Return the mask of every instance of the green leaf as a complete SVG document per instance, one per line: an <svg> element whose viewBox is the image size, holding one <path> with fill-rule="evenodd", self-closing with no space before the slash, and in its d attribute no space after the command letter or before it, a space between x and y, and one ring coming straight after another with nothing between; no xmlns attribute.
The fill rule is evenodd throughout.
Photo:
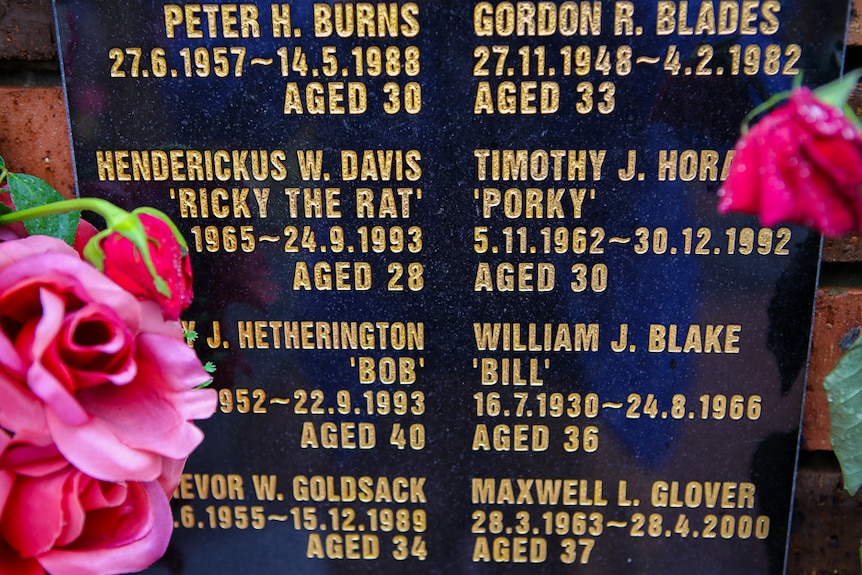
<svg viewBox="0 0 862 575"><path fill-rule="evenodd" d="M11 213L13 210L9 207L6 205L2 203L0 203L0 216L5 215L3 214Z"/></svg>
<svg viewBox="0 0 862 575"><path fill-rule="evenodd" d="M18 211L64 200L64 198L45 181L33 175L8 173L7 179L13 203ZM62 214L31 219L24 222L25 227L30 235L45 235L64 240L70 246L74 245L74 241L81 212L70 212Z"/></svg>
<svg viewBox="0 0 862 575"><path fill-rule="evenodd" d="M854 70L854 71L844 75L841 79L831 82L814 90L815 96L823 102L837 108L842 108L847 102L862 75L862 70Z"/></svg>
<svg viewBox="0 0 862 575"><path fill-rule="evenodd" d="M216 372L216 367L214 363L208 360L202 367L207 373L212 374ZM205 388L212 384L215 379L211 378L195 388L200 389Z"/></svg>
<svg viewBox="0 0 862 575"><path fill-rule="evenodd" d="M825 378L824 385L830 408L832 446L842 468L845 490L852 495L862 486L862 338L859 338L840 360L836 366Z"/></svg>

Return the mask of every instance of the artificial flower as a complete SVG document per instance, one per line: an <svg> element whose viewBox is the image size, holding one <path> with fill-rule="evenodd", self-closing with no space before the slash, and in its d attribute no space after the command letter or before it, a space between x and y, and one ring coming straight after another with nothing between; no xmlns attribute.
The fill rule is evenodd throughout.
<svg viewBox="0 0 862 575"><path fill-rule="evenodd" d="M50 439L69 462L86 474L102 481L161 481L165 486L175 480L165 476L202 441L202 433L190 420L207 418L215 411L216 397L214 390L196 388L210 379L192 349L184 342L178 322L166 321L156 302L139 300L89 264L61 240L42 236L34 236L0 244L0 398L0 426L15 434L22 433Z"/></svg>
<svg viewBox="0 0 862 575"><path fill-rule="evenodd" d="M793 91L786 103L768 114L737 142L730 173L720 192L719 211L723 213L734 211L759 214L764 227L782 222L797 223L812 227L825 235L836 236L852 231L862 231L862 134L840 109L826 104L807 88L800 88Z"/></svg>
<svg viewBox="0 0 862 575"><path fill-rule="evenodd" d="M141 571L160 557L166 549L173 525L168 496L158 482L105 482L88 476L69 464L53 444L20 434L13 438L0 429L0 572L4 575L42 575L46 572L67 575L95 575Z"/></svg>

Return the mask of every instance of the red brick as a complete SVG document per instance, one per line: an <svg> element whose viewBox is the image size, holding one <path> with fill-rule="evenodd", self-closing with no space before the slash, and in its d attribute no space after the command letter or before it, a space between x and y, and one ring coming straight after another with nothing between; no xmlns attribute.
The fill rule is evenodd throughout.
<svg viewBox="0 0 862 575"><path fill-rule="evenodd" d="M808 373L808 384L803 427L803 450L831 450L831 443L829 437L830 427L827 402L822 386L823 380L844 352L838 347L841 340L852 328L862 324L862 288L834 288L822 287L817 293L811 360Z"/></svg>
<svg viewBox="0 0 862 575"><path fill-rule="evenodd" d="M853 0L851 20L849 26L847 43L850 45L862 45L862 0Z"/></svg>
<svg viewBox="0 0 862 575"><path fill-rule="evenodd" d="M0 0L0 59L9 60L42 61L57 59L57 50L54 34L53 15L50 0Z"/></svg>
<svg viewBox="0 0 862 575"><path fill-rule="evenodd" d="M839 471L834 470L809 469L802 467L797 476L795 502L788 556L787 575L825 575L829 574L856 575L860 572L859 541L862 534L862 523L858 520L862 497L852 498L844 492Z"/></svg>
<svg viewBox="0 0 862 575"><path fill-rule="evenodd" d="M822 258L824 262L862 262L862 236L859 234L851 234L838 238L824 240L824 243Z"/></svg>
<svg viewBox="0 0 862 575"><path fill-rule="evenodd" d="M848 103L853 111L858 116L862 111L862 87L858 83L854 89L850 96Z"/></svg>
<svg viewBox="0 0 862 575"><path fill-rule="evenodd" d="M66 114L62 89L58 87L38 88L6 87L0 85L0 154L5 160L10 171L35 175L44 179L64 195L74 196L74 181Z"/></svg>

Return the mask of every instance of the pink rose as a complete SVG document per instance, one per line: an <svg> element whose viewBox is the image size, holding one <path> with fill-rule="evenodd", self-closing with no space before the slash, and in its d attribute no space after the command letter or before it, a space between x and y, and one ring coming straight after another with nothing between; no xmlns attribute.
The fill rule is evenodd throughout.
<svg viewBox="0 0 862 575"><path fill-rule="evenodd" d="M0 429L0 571L5 575L40 575L46 572L70 575L98 575L139 571L150 565L164 553L171 534L173 523L167 495L157 482L130 482L116 483L97 480L75 469L50 442L46 444L17 437L12 439Z"/></svg>
<svg viewBox="0 0 862 575"><path fill-rule="evenodd" d="M153 278L145 265L140 252L129 239L115 232L102 241L101 246L105 254L104 273L117 283L140 299L153 299L159 303L167 319L177 319L182 311L188 307L193 299L191 266L188 251L178 243L170 227L162 220L148 214L139 214L140 221L148 238L155 271L166 282L170 292L170 297L160 293L156 287Z"/></svg>
<svg viewBox="0 0 862 575"><path fill-rule="evenodd" d="M170 490L177 477L176 468L202 440L202 433L190 420L210 417L216 406L215 390L195 388L209 379L193 350L186 345L177 322L165 321L155 301L140 301L80 258L76 252L61 241L42 235L0 244L0 398L0 426L14 434L23 433L53 441L66 460L86 474L102 481L161 481Z"/></svg>
<svg viewBox="0 0 862 575"><path fill-rule="evenodd" d="M732 211L760 214L763 225L771 226L781 222L799 223L816 229L825 235L836 236L853 230L862 231L862 135L840 109L824 104L808 89L794 90L786 104L767 115L738 141L730 173L720 192L719 212L724 213Z"/></svg>

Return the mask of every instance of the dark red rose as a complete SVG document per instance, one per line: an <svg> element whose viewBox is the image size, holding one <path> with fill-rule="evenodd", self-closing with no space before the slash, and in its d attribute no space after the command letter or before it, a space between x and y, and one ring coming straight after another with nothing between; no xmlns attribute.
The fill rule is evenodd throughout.
<svg viewBox="0 0 862 575"><path fill-rule="evenodd" d="M737 142L730 174L719 193L719 212L724 213L734 211L759 214L764 226L771 226L780 222L797 223L811 227L828 236L837 236L850 231L862 231L862 134L841 110L818 100L810 90L803 88L794 91L785 105L768 114Z"/></svg>
<svg viewBox="0 0 862 575"><path fill-rule="evenodd" d="M129 239L115 232L104 239L100 244L105 253L103 273L140 299L151 299L159 303L164 315L167 319L176 320L182 311L189 306L193 298L191 265L187 249L179 244L170 226L158 217L143 213L138 216L147 236L155 272L163 279L170 291L170 295L160 292L140 252Z"/></svg>

